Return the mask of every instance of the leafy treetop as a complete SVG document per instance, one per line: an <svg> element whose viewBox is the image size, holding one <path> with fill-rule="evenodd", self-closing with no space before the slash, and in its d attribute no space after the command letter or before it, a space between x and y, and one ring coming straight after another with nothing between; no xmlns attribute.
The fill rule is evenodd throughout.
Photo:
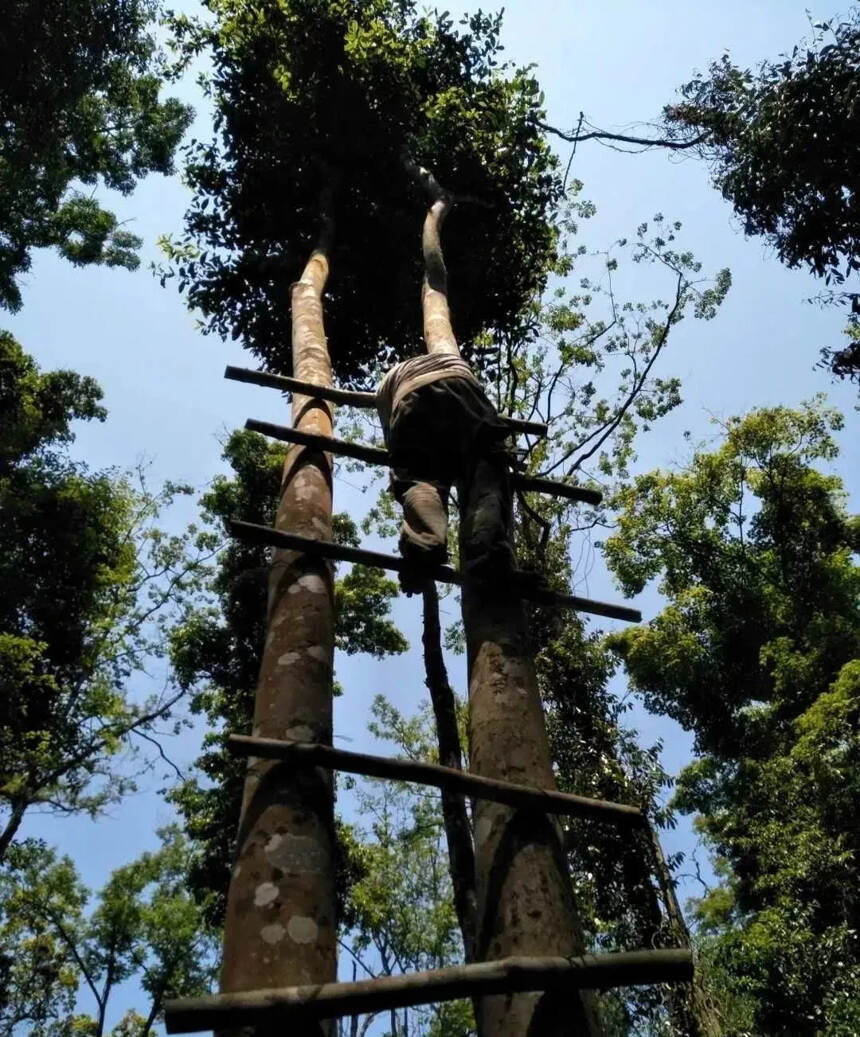
<svg viewBox="0 0 860 1037"><path fill-rule="evenodd" d="M174 152L191 119L191 109L174 98L160 99L161 74L155 41L148 30L156 12L156 0L11 0L3 6L4 29L0 39L0 306L17 311L22 301L18 277L29 269L33 248L54 247L75 265L102 264L135 268L140 239L120 227L115 215L73 185L99 185L130 194L138 179L150 172L172 173Z"/></svg>
<svg viewBox="0 0 860 1037"><path fill-rule="evenodd" d="M682 101L664 109L670 132L697 145L713 166L714 182L744 222L746 233L765 236L788 267L805 266L829 285L842 285L860 271L860 199L858 195L858 153L860 146L857 111L860 94L860 8L855 4L846 19L814 23L812 38L776 60L762 62L756 70L737 67L727 54L682 88ZM856 315L860 309L860 296L855 289L839 293L840 299L851 303L855 318L849 326L850 344L841 350L824 350L825 357L836 375L860 378Z"/></svg>
<svg viewBox="0 0 860 1037"><path fill-rule="evenodd" d="M321 193L332 187L335 242L325 308L334 371L345 382L365 381L378 363L386 364L416 348L420 339L421 225L427 202L415 165L426 167L461 204L449 219L445 237L457 334L467 347L484 328L513 331L524 303L543 285L556 240L551 214L561 189L555 162L537 125L543 95L530 71L500 64L499 18L476 13L456 29L448 16L420 14L413 0L206 0L215 22L206 26L178 16L172 24L186 56L208 51L214 66L209 88L215 104L217 140L191 146L186 175L195 193L181 242L164 242L173 266L163 276L177 275L191 305L203 311L206 330L239 338L272 370L290 371L287 288L299 275L321 230Z"/></svg>
<svg viewBox="0 0 860 1037"><path fill-rule="evenodd" d="M170 487L156 495L115 472L91 472L67 455L73 418L104 418L99 387L91 380L67 371L42 373L10 335L0 335L0 552L0 861L4 856L27 810L33 807L67 813L85 809L93 813L122 794L129 780L108 763L135 733L145 737L155 721L167 715L172 697L167 690L145 702L128 694L129 676L143 671L164 650L161 624L193 589L208 548L207 539L164 535L155 524L157 513L182 488Z"/></svg>
<svg viewBox="0 0 860 1037"><path fill-rule="evenodd" d="M725 441L717 450L698 452L684 471L642 475L619 497L623 508L617 531L607 542L607 556L625 588L633 592L658 575L669 603L649 625L612 636L611 642L623 658L633 687L643 693L647 707L669 714L694 733L701 756L681 772L675 803L686 812L699 812L698 825L715 854L720 883L697 905L706 954L725 1009L727 1033L786 1033L835 1037L856 1032L860 999L860 945L857 934L860 845L857 838L860 695L860 574L855 557L859 545L857 518L846 514L840 480L820 469L834 458L841 418L818 402L795 411L782 407L759 410L725 425Z"/></svg>

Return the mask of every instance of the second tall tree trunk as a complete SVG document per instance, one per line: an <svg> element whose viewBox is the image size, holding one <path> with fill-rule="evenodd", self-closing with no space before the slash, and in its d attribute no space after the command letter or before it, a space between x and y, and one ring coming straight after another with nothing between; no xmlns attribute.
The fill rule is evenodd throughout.
<svg viewBox="0 0 860 1037"><path fill-rule="evenodd" d="M460 567L463 574L462 606L468 656L469 686L469 768L478 774L551 790L554 783L541 701L521 602L514 587L503 583L491 587L469 575L470 563L484 555L488 547L498 547L511 540L512 509L509 476L504 456L475 458L458 487L460 511ZM490 960L512 955L577 955L584 950L558 825L553 818L478 800L474 809L477 901L476 959ZM476 1011L480 1037L596 1037L600 1034L592 999L588 994L520 994L481 998ZM425 219L423 234L425 277L422 295L427 353L459 353L449 314L445 268L440 241L440 228L449 204L437 195Z"/></svg>

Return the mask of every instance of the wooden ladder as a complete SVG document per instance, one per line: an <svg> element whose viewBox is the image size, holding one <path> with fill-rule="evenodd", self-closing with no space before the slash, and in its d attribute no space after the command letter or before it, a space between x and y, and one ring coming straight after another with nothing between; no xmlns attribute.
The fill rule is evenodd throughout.
<svg viewBox="0 0 860 1037"><path fill-rule="evenodd" d="M514 957L362 981L326 983L167 1000L165 1018L167 1033L188 1033L202 1030L312 1023L321 1020L477 996L534 991L604 989L623 986L689 981L693 978L692 954L688 947L560 957ZM649 821L636 807L490 778L435 764L349 752L328 745L236 735L229 736L228 749L237 756L277 760L295 769L321 767L329 770L431 786L516 808L613 824L631 831L649 831ZM248 541L337 561L355 562L398 572L405 566L401 557L313 539L236 519L228 525L232 534ZM514 569L512 576L516 592L528 600L633 622L642 621L639 610L554 591L541 587L530 573ZM381 448L306 433L271 423L249 420L245 427L274 438L374 464L389 465L389 454ZM290 378L228 366L226 378L316 396L337 403L366 408L375 406L374 395L312 385ZM594 504L602 497L596 490L514 472L512 482L517 489L541 492ZM547 425L505 417L512 430L545 436ZM443 564L431 572L436 581L460 585L460 573Z"/></svg>

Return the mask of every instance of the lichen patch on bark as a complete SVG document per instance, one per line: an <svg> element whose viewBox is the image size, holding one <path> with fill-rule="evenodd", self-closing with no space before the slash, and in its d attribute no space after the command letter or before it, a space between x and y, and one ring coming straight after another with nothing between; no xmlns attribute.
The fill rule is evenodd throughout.
<svg viewBox="0 0 860 1037"><path fill-rule="evenodd" d="M317 573L307 573L302 576L289 588L288 593L292 594L299 593L302 589L312 594L327 594L327 588L323 579Z"/></svg>
<svg viewBox="0 0 860 1037"><path fill-rule="evenodd" d="M294 916L288 921L287 931L290 937L294 942L302 944L313 942L317 938L318 928L316 923L312 918L305 916Z"/></svg>
<svg viewBox="0 0 860 1037"><path fill-rule="evenodd" d="M260 932L260 936L266 944L273 945L279 943L283 938L287 931L280 923L273 923L262 928Z"/></svg>
<svg viewBox="0 0 860 1037"><path fill-rule="evenodd" d="M274 836L270 839L265 848L266 857L271 866L285 873L298 874L314 873L327 862L325 850L312 836L289 835Z"/></svg>
<svg viewBox="0 0 860 1037"><path fill-rule="evenodd" d="M309 725L297 724L287 728L284 733L286 739L293 741L309 742L314 740L314 731Z"/></svg>
<svg viewBox="0 0 860 1037"><path fill-rule="evenodd" d="M258 907L265 907L272 903L277 899L279 892L278 888L273 882L264 882L256 888L254 896L254 904Z"/></svg>

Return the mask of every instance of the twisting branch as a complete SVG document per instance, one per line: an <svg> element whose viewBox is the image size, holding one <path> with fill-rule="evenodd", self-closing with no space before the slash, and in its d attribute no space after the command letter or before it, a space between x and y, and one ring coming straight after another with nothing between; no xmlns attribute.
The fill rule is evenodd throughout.
<svg viewBox="0 0 860 1037"><path fill-rule="evenodd" d="M445 218L453 205L449 198L439 197L431 204L423 224L422 239L422 249L425 271L425 288L447 296L447 273L441 243L441 229Z"/></svg>
<svg viewBox="0 0 860 1037"><path fill-rule="evenodd" d="M442 186L432 172L416 163L404 149L401 156L404 167L410 176L426 195L430 204L440 200L444 200L451 204L470 204L489 209L496 208L493 204L485 199L472 195L457 194Z"/></svg>
<svg viewBox="0 0 860 1037"><path fill-rule="evenodd" d="M405 150L402 154L402 162L407 172L427 196L431 205L437 201L445 200L449 202L453 202L453 197L436 179L432 172L416 163Z"/></svg>
<svg viewBox="0 0 860 1037"><path fill-rule="evenodd" d="M447 274L442 251L440 234L443 221L452 204L448 199L439 198L431 204L424 221L422 233L422 250L425 270L421 293L424 337L428 354L438 353L460 356L459 348L453 331L447 295Z"/></svg>
<svg viewBox="0 0 860 1037"><path fill-rule="evenodd" d="M689 140L680 140L669 137L648 138L639 136L615 133L597 128L596 127L584 133L580 131L583 124L590 125L584 118L584 114L580 111L578 129L573 132L565 132L545 122L540 121L536 124L546 132L552 134L569 143L576 144L590 140L621 143L635 146L642 150L658 147L676 151L689 150L708 142L709 132L704 132Z"/></svg>

